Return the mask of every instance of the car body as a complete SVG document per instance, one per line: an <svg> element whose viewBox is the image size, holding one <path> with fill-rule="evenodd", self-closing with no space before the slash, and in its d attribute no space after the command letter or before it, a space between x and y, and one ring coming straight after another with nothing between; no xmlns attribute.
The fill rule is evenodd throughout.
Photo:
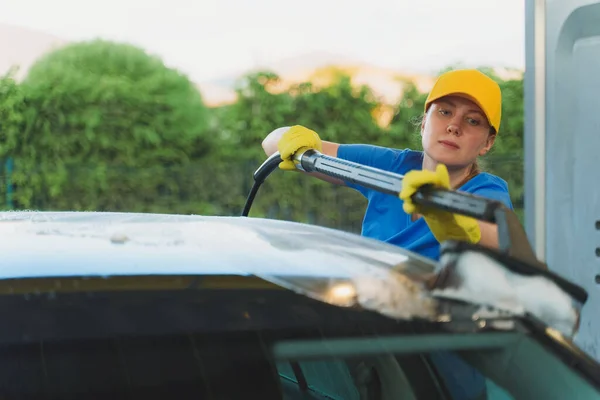
<svg viewBox="0 0 600 400"><path fill-rule="evenodd" d="M600 398L600 367L573 344L570 336L533 316L475 297L434 296L429 283L441 274L439 264L398 247L353 234L300 223L256 218L97 212L0 212L0 318L5 322L0 334L1 367L0 398L101 398L230 399L245 398L278 399L450 399L447 386L431 359L438 353L452 353L477 370L484 378L487 399L533 399Z"/></svg>

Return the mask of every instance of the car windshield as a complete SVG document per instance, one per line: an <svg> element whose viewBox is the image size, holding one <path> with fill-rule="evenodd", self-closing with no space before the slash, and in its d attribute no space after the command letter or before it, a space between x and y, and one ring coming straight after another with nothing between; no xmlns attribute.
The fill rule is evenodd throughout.
<svg viewBox="0 0 600 400"><path fill-rule="evenodd" d="M79 278L2 280L0 287L0 310L4 323L0 336L2 394L5 398L118 399L142 398L147 399L231 399L244 398L277 399L414 399L485 398L491 399L566 398L575 391L586 399L598 394L584 376L569 368L556 354L524 329L482 331L474 321L465 320L461 329L450 329L443 323L393 320L377 313L335 306L297 294L256 278L228 276L127 276L106 278Z"/></svg>
<svg viewBox="0 0 600 400"><path fill-rule="evenodd" d="M597 398L599 393L550 354L534 340L523 336L506 334L495 335L491 334L476 337L469 335L437 335L417 337L405 335L346 339L308 340L301 343L280 343L276 346L290 362L277 362L277 369L280 376L288 382L299 387L307 387L320 398L359 399L436 399L453 398L486 399L495 400L549 398L568 398L575 391L584 398ZM558 381L550 377L561 377Z"/></svg>

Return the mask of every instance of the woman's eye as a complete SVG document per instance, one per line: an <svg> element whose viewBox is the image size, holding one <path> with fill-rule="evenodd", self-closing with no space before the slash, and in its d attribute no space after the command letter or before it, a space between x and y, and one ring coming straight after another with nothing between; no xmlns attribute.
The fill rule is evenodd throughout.
<svg viewBox="0 0 600 400"><path fill-rule="evenodd" d="M477 120L472 118L467 118L468 123L474 126L476 126L480 124L480 121Z"/></svg>
<svg viewBox="0 0 600 400"><path fill-rule="evenodd" d="M451 113L447 110L443 109L439 109L439 113L442 115L448 115Z"/></svg>

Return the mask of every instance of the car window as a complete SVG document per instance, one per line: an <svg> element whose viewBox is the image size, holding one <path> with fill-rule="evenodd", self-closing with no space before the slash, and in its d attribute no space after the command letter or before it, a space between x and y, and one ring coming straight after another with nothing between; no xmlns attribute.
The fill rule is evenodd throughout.
<svg viewBox="0 0 600 400"><path fill-rule="evenodd" d="M277 367L280 377L297 385L299 391L329 399L362 400L378 400L397 399L410 400L425 399L429 400L442 399L460 399L515 400L511 395L489 378L479 375L479 379L473 379L473 374L477 374L478 370L471 368L467 375L463 372L448 378L455 382L448 382L439 376L439 370L431 363L433 359L426 354L395 356L388 354L375 357L302 361L290 363L278 362ZM452 392L448 389L448 385L461 387L461 390Z"/></svg>
<svg viewBox="0 0 600 400"><path fill-rule="evenodd" d="M155 399L162 398L185 399L261 398L267 400L331 400L448 399L444 385L429 364L427 354L408 354L396 355L384 352L369 356L335 357L324 356L309 360L287 361L274 361L264 343L250 335L224 338L188 335L180 336L133 337L108 340L93 339L56 342L41 342L0 347L0 392L9 398L56 396L61 399L96 398L136 398ZM512 397L501 397L490 391L487 398L491 400L508 400Z"/></svg>
<svg viewBox="0 0 600 400"><path fill-rule="evenodd" d="M566 359L566 348L551 350L541 337L539 342L531 336L512 334L490 335L488 343L481 342L456 351L438 350L418 353L410 348L436 347L443 343L448 347L453 346L464 340L488 340L487 334L473 336L454 334L434 337L427 335L388 337L387 345L395 340L399 343L398 350L386 349L384 345L374 346L380 338L315 340L311 342L303 341L296 349L298 356L297 363L304 374L300 380L298 371L286 376L300 384L301 380L306 380L305 386L332 399L382 400L393 399L455 399L508 400L524 398L570 398L573 393L579 393L584 398L600 398L599 386L597 375L591 376L586 372L583 359ZM291 361L294 357L294 347L296 343L288 342L283 352ZM311 360L301 360L309 353ZM369 357L353 355L371 353Z"/></svg>
<svg viewBox="0 0 600 400"><path fill-rule="evenodd" d="M569 398L575 391L583 398L598 398L598 367L564 344L525 325L511 331L477 330L464 333L450 325L388 319L376 314L329 306L290 292L252 287L232 289L231 277L208 284L206 278L161 277L159 282L129 277L113 278L62 280L59 286L55 280L5 281L8 290L0 298L0 307L5 323L0 333L0 398L58 398L66 400L87 398L202 399L258 398L266 400L327 399L369 400L406 399L442 400L465 397L464 392L475 393L471 397L491 400ZM109 289L92 288L92 282L112 284ZM134 284L145 289L122 289ZM199 289L193 289L193 285L206 285Z"/></svg>

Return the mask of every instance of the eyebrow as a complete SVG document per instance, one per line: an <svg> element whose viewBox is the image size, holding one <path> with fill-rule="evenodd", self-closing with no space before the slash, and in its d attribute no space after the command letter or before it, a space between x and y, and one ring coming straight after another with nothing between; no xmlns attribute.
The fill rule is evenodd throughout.
<svg viewBox="0 0 600 400"><path fill-rule="evenodd" d="M451 101L446 99L442 99L438 101L441 103L445 103L453 107L456 107L455 103L454 103ZM469 112L477 113L481 115L483 117L485 117L485 113L482 112L482 111L475 109L470 109Z"/></svg>

